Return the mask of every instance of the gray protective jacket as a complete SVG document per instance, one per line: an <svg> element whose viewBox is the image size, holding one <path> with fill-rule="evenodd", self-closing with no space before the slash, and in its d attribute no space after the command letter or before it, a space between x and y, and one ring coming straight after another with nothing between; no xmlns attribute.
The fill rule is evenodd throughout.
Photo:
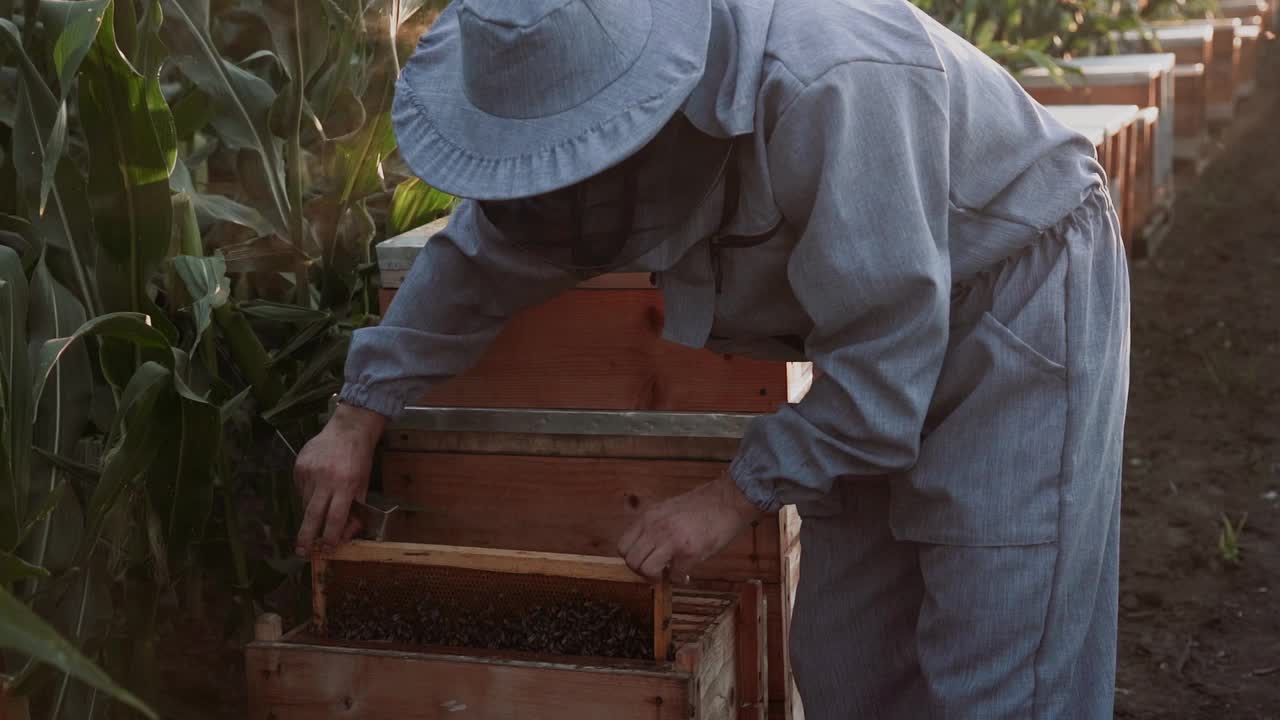
<svg viewBox="0 0 1280 720"><path fill-rule="evenodd" d="M839 476L896 474L914 466L948 344L950 309L955 288L1034 242L1103 182L1090 142L1054 120L990 59L903 0L717 0L707 74L682 109L700 129L716 136L739 136L740 211L726 230L740 235L759 234L782 220L781 230L763 245L719 251L720 290L707 238L719 221L718 199L631 268L657 272L667 308L664 338L681 344L770 359L811 360L821 373L805 400L754 421L730 470L746 494L765 509L821 498ZM567 289L581 279L546 264L531 264L526 254L504 242L473 204L463 202L445 229L426 244L380 326L357 331L350 351L342 400L393 417L428 388L474 365L511 314Z"/></svg>

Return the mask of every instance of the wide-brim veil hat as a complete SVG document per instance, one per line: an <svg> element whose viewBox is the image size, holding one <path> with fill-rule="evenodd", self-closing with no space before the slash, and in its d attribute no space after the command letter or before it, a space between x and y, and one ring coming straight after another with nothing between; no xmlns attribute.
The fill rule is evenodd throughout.
<svg viewBox="0 0 1280 720"><path fill-rule="evenodd" d="M704 73L711 25L710 0L454 0L422 38L397 81L392 117L402 156L414 173L433 187L464 198L492 200L528 197L568 186L606 170L641 149L679 110Z"/></svg>

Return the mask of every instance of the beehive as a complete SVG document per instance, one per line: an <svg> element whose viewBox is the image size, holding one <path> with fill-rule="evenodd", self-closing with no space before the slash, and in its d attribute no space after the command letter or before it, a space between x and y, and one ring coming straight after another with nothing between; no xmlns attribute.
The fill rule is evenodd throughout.
<svg viewBox="0 0 1280 720"><path fill-rule="evenodd" d="M1047 105L1046 109L1062 123L1089 137L1101 137L1101 144L1095 143L1098 148L1098 158L1109 178L1111 197L1121 223L1121 228L1126 246L1132 251L1132 240L1137 228L1135 205L1137 126L1139 107L1131 105Z"/></svg>
<svg viewBox="0 0 1280 720"><path fill-rule="evenodd" d="M1242 40L1237 31L1244 25L1239 17L1218 19L1161 21L1151 23L1153 28L1180 27L1209 27L1213 33L1212 57L1206 68L1206 76L1208 105L1207 112L1210 124L1229 122L1234 115L1238 75L1240 70Z"/></svg>
<svg viewBox="0 0 1280 720"><path fill-rule="evenodd" d="M730 720L761 715L740 692L756 680L739 672L738 656L758 650L743 644L761 636L743 631L743 627L760 626L758 584L730 594L677 590L672 596L673 652L671 660L630 660L544 656L532 657L498 651L410 646L368 642L336 642L313 632L307 625L282 635L277 618L260 620L258 637L245 651L250 717L254 720L335 720L355 717L406 720L451 720L458 717L492 720L527 718L531 720Z"/></svg>
<svg viewBox="0 0 1280 720"><path fill-rule="evenodd" d="M1175 105L1174 125L1175 129L1174 156L1176 162L1189 164L1198 169L1203 158L1208 134L1207 97L1207 83L1206 66L1203 64L1177 65L1174 72L1176 92L1179 100ZM1192 98L1205 98L1204 102L1181 102L1183 97Z"/></svg>
<svg viewBox="0 0 1280 720"><path fill-rule="evenodd" d="M1247 24L1240 27L1237 33L1241 41L1241 53L1240 74L1237 85L1237 99L1242 99L1251 96L1256 88L1257 71L1262 31L1261 24Z"/></svg>
<svg viewBox="0 0 1280 720"><path fill-rule="evenodd" d="M620 656L627 649L630 656L665 659L671 646L671 601L669 580L652 585L633 573L621 559L513 550L413 543L354 541L312 560L313 631L322 638L362 639L381 634L395 636L399 630L419 644L483 647L493 643L528 643L534 640L554 648L540 646L510 649L567 654ZM552 637L554 622L529 623L580 609L579 605L607 610L592 622L616 621L614 630L630 630L602 643L591 637L574 644ZM383 626L369 628L373 614Z"/></svg>
<svg viewBox="0 0 1280 720"><path fill-rule="evenodd" d="M1274 3L1267 0L1219 0L1218 4L1217 15L1224 18L1241 18L1247 24L1258 24L1264 31L1274 29ZM1258 18L1258 22L1252 23L1250 18Z"/></svg>
<svg viewBox="0 0 1280 720"><path fill-rule="evenodd" d="M384 440L382 479L384 492L421 509L398 516L388 529L391 538L418 542L613 557L620 534L651 504L692 489L721 475L732 458L752 414L581 411L410 407L389 430ZM759 698L771 701L770 717L798 716L799 707L789 675L786 630L797 575L799 520L792 507L751 527L695 572L692 586L707 590L728 590L745 581L763 581L767 613L768 656L759 669L768 681Z"/></svg>
<svg viewBox="0 0 1280 720"><path fill-rule="evenodd" d="M1157 49L1174 54L1176 63L1173 69L1173 113L1165 112L1166 120L1171 119L1170 130L1173 136L1173 158L1179 161L1197 161L1207 138L1209 101L1206 69L1213 64L1214 32L1213 26L1203 23L1186 25L1172 25L1153 27L1113 34L1113 38L1125 52L1149 52Z"/></svg>
<svg viewBox="0 0 1280 720"><path fill-rule="evenodd" d="M1174 78L1175 56L1169 52L1119 55L1102 55L1065 60L1064 64L1081 72L1066 76L1066 88L1041 69L1027 70L1020 79L1030 95L1047 105L1100 104L1137 105L1140 110L1131 155L1134 173L1129 222L1125 233L1139 254L1148 251L1150 243L1166 226L1174 193Z"/></svg>
<svg viewBox="0 0 1280 720"><path fill-rule="evenodd" d="M712 353L663 341L664 311L662 292L651 284L649 274L614 273L586 282L539 306L528 308L511 319L475 367L429 392L420 403L439 406L597 410L649 410L771 413L796 393L795 380L806 372L807 364L768 362ZM382 308L387 309L406 273L428 238L443 226L443 220L378 244Z"/></svg>

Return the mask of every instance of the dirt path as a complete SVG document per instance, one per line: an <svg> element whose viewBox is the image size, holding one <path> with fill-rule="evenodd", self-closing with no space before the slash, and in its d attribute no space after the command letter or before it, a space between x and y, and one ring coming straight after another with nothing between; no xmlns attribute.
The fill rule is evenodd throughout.
<svg viewBox="0 0 1280 720"><path fill-rule="evenodd" d="M1280 48L1272 46L1259 73L1266 85L1242 110L1242 116L1224 139L1224 151L1200 179L1183 183L1174 226L1153 261L1134 266L1133 365L1123 506L1120 650L1117 704L1118 719L1280 719L1280 91ZM1219 547L1224 515L1237 523L1248 513L1239 541L1239 564L1231 563Z"/></svg>

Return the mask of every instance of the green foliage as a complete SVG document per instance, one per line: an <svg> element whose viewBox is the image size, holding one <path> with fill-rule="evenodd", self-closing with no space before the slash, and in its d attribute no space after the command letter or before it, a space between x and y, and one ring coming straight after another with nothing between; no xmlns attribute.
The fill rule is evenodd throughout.
<svg viewBox="0 0 1280 720"><path fill-rule="evenodd" d="M1219 554L1223 561L1237 567L1241 561L1241 548L1240 539L1247 521L1247 513L1243 515L1238 523L1234 523L1224 512L1221 517L1221 528L1218 540L1218 546Z"/></svg>
<svg viewBox="0 0 1280 720"><path fill-rule="evenodd" d="M74 643L146 701L156 698L155 637L174 617L168 597L200 595L201 577L233 590L231 623L243 636L267 593L300 568L290 560L297 515L288 461L262 462L282 445L296 447L319 428L318 417L339 385L351 331L377 320L371 245L387 234L445 213L453 201L403 174L388 113L397 70L435 13L421 0L122 0L28 0L0 14L0 584L59 632L12 644L5 666L20 669L13 691L29 695L43 718L104 717L101 691L136 704L63 651Z"/></svg>
<svg viewBox="0 0 1280 720"><path fill-rule="evenodd" d="M339 386L351 331L378 320L373 243L448 214L455 200L410 176L399 161L389 113L397 73L443 2L434 0L0 0L0 582L0 616L12 595L62 636L34 624L5 660L21 670L14 688L31 695L44 718L102 718L101 690L131 702L67 651L71 642L147 702L155 697L155 636L175 617L169 597L200 595L200 577L232 590L228 623L244 636L267 595L298 569L290 550L298 519L286 447L298 447L319 428L318 416ZM1110 32L1137 22L1132 6L1098 0L917 0L919 5L1012 70L1039 65L1057 72L1056 58L1097 50Z"/></svg>
<svg viewBox="0 0 1280 720"><path fill-rule="evenodd" d="M1054 75L1063 72L1056 60L1066 55L1086 55L1100 49L1112 32L1138 27L1138 6L1128 0L1113 2L1093 0L912 0L915 4L999 62L1014 71L1036 66L1046 68Z"/></svg>
<svg viewBox="0 0 1280 720"><path fill-rule="evenodd" d="M139 699L117 684L95 664L59 635L56 631L5 589L0 587L0 647L16 649L33 658L56 667L131 706L149 718L155 719L159 716Z"/></svg>

